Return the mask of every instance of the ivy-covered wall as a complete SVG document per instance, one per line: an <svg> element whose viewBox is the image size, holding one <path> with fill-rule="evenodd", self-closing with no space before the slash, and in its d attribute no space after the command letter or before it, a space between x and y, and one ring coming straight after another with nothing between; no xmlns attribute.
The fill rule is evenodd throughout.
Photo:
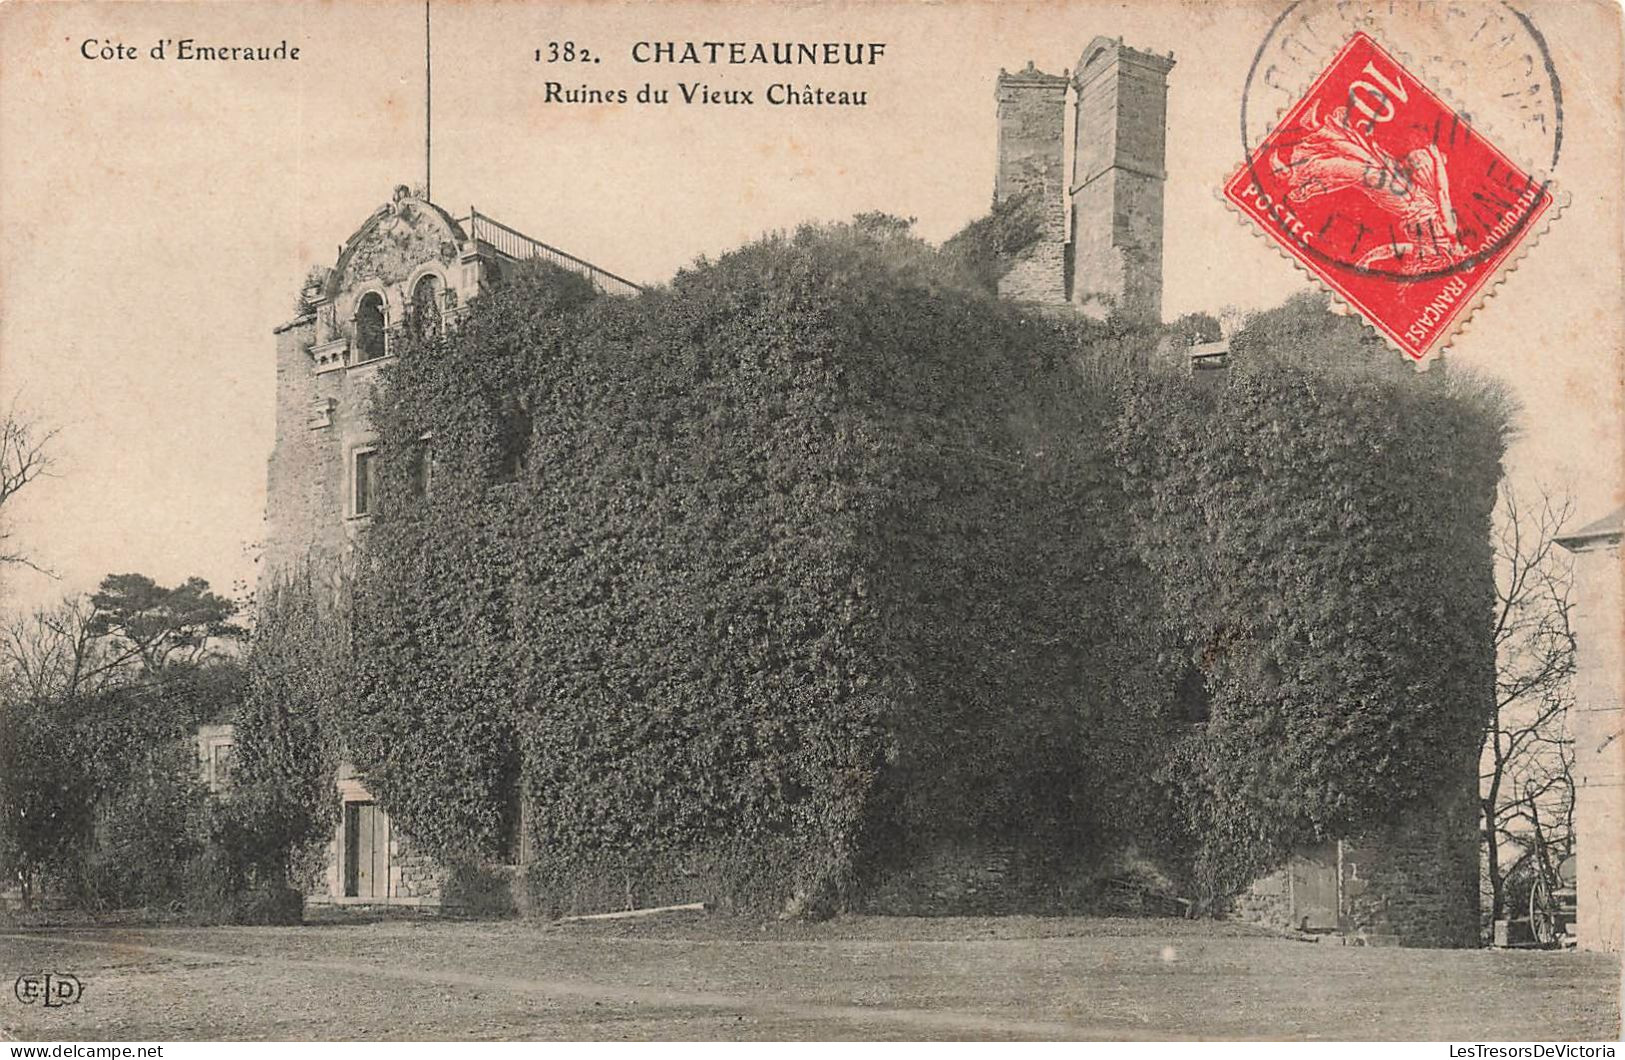
<svg viewBox="0 0 1625 1060"><path fill-rule="evenodd" d="M1488 518L1499 468L1501 412L1471 386L1294 354L1301 341L1361 345L1317 306L1255 321L1260 351L1213 388L1155 367L1158 333L1036 317L987 294L982 270L914 240L903 223L875 217L759 241L632 300L599 298L568 274L540 269L479 300L455 333L409 349L383 372L372 413L382 465L381 495L355 579L355 674L342 721L346 747L394 821L448 861L507 856L523 821L534 902L541 910L698 896L748 909L856 905L952 848L1001 843L1000 860L1084 879L1127 849L1158 863L1192 896L1230 893L1279 861L1293 844L1354 833L1431 794L1448 759L1475 745L1490 681Z"/></svg>
<svg viewBox="0 0 1625 1060"><path fill-rule="evenodd" d="M1347 835L1460 779L1464 750L1475 749L1493 692L1494 660L1490 649L1493 590L1488 524L1500 471L1501 423L1443 374L1394 378L1324 370L1260 358L1239 360L1221 388L1195 387L1180 379L1148 379L1133 389L1123 409L1117 444L1139 554L1156 575L1166 627L1188 650L1211 700L1209 721L1177 744L1168 771L1196 827L1197 877L1219 894L1237 890L1294 844Z"/></svg>

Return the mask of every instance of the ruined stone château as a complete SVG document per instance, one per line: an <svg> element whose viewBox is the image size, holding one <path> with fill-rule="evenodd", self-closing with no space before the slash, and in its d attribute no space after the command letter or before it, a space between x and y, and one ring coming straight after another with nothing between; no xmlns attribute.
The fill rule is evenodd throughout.
<svg viewBox="0 0 1625 1060"><path fill-rule="evenodd" d="M998 290L1005 297L1047 308L1155 325L1162 319L1167 80L1175 58L1129 47L1120 39L1097 37L1085 47L1070 76L1048 74L1029 65L1016 73L1001 71L996 88L998 140L994 199L1002 205L1019 200L1038 222L1037 240L1005 262ZM1476 761L1464 753L1459 775L1443 786L1443 797L1365 835L1299 851L1286 868L1259 881L1237 900L1237 912L1244 917L1295 930L1339 931L1362 942L1469 946L1479 937L1479 852ZM1191 350L1191 367L1222 366L1227 345L1219 342Z"/></svg>
<svg viewBox="0 0 1625 1060"><path fill-rule="evenodd" d="M340 565L367 522L372 504L372 434L364 406L380 365L388 363L402 329L437 329L453 321L481 294L501 284L518 261L539 256L580 273L608 294L635 294L636 285L472 211L460 219L402 186L344 244L335 263L306 286L299 315L276 330L276 439L268 470L267 577L306 563L318 568ZM1070 77L1027 69L998 75L995 200L1006 204L1020 196L1039 220L1038 240L1006 264L1000 294L1049 309L1157 323L1162 313L1162 240L1167 78L1175 60L1102 37L1089 42ZM1370 937L1449 945L1471 945L1478 935L1475 763L1466 761L1458 797L1356 844L1313 850L1243 899L1244 912L1296 926L1354 929ZM438 904L458 901L442 868L415 852L368 793L364 779L346 766L336 781L344 808L314 899L339 903ZM1000 851L954 851L916 882L934 897L998 892L1007 882L1010 860ZM935 906L912 890L899 900L911 912Z"/></svg>

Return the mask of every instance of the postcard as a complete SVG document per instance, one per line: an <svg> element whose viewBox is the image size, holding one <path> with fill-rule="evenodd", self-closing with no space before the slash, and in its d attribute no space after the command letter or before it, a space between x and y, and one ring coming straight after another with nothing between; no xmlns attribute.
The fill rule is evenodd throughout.
<svg viewBox="0 0 1625 1060"><path fill-rule="evenodd" d="M1625 71L1621 8L1604 0L952 0L105 2L0 6L0 1037L21 1042L1074 1039L1608 1043L1619 1039L1625 907Z"/></svg>

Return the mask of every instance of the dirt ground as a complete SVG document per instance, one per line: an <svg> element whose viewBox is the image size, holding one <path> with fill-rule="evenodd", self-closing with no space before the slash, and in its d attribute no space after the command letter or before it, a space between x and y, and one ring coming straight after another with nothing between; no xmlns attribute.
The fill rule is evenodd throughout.
<svg viewBox="0 0 1625 1060"><path fill-rule="evenodd" d="M338 920L295 928L0 928L0 1037L35 1040L396 1039L1117 1039L1206 1038L1531 1040L1618 1039L1621 965L1617 958L1571 952L1372 949L1287 940L1233 925L1164 920L843 918L820 924L767 924L693 913L668 920L567 926L439 920ZM49 1010L17 1003L10 985L19 973L70 972L84 984L81 1003Z"/></svg>

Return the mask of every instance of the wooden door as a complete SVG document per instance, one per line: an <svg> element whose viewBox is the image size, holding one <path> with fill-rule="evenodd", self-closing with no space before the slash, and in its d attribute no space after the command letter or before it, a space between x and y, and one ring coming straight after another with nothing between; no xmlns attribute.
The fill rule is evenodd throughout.
<svg viewBox="0 0 1625 1060"><path fill-rule="evenodd" d="M1338 884L1339 863L1336 842L1300 851L1290 863L1294 925L1301 930L1313 931L1336 930L1340 921L1340 900Z"/></svg>
<svg viewBox="0 0 1625 1060"><path fill-rule="evenodd" d="M374 802L346 802L345 808L344 831L345 835L344 892L347 897L368 898L387 898L389 877L387 819Z"/></svg>

